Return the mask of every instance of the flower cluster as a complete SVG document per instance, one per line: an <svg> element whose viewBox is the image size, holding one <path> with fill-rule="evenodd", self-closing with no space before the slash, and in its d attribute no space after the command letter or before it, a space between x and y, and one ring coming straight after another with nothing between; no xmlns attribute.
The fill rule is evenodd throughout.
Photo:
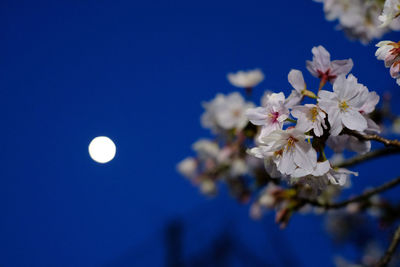
<svg viewBox="0 0 400 267"><path fill-rule="evenodd" d="M205 110L201 118L201 124L215 135L215 139L201 139L192 146L197 156L187 158L178 164L178 170L200 188L203 193L213 196L217 191L219 182L226 183L232 194L241 202L250 200L253 195L257 195L251 209L251 217L258 218L265 209L278 208L277 222L285 226L293 212L304 207L304 199L327 201L333 199L342 188L349 185L349 175L359 175L349 170L335 166L339 154L346 150L360 154L367 153L371 148L371 142L358 137L366 134L379 133L380 127L369 117L379 101L379 96L360 83L354 75L350 74L354 62L350 59L332 60L329 52L322 45L312 48L313 59L306 62L306 68L319 82L319 87L315 92L309 89L300 70L291 70L288 75L288 82L293 88L287 98L283 92L275 93L266 91L259 107L247 100L238 91L226 95L217 94L215 98L202 104ZM243 88L248 93L263 80L264 76L259 69L251 71L241 71L235 74L229 74L227 78L233 86ZM333 155L330 161L326 155Z"/></svg>
<svg viewBox="0 0 400 267"><path fill-rule="evenodd" d="M390 74L392 78L396 79L398 85L400 85L400 42L385 41L381 41L376 45L378 48L375 55L379 60L383 60L386 68L390 68Z"/></svg>
<svg viewBox="0 0 400 267"><path fill-rule="evenodd" d="M350 38L359 40L365 44L369 42L373 39L381 38L385 33L391 30L400 30L400 22L396 18L399 13L399 0L387 0L385 1L379 0L315 0L314 1L323 3L323 7L327 20L338 20L338 28L344 31Z"/></svg>

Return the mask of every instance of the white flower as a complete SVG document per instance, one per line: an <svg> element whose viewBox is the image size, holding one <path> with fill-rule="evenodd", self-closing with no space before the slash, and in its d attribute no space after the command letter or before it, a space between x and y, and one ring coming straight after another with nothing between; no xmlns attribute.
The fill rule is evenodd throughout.
<svg viewBox="0 0 400 267"><path fill-rule="evenodd" d="M389 68L394 62L400 59L400 42L396 43L391 41L382 41L375 45L378 47L378 48L375 54L378 60L383 60L385 64L385 67Z"/></svg>
<svg viewBox="0 0 400 267"><path fill-rule="evenodd" d="M330 162L327 160L323 162L317 162L317 163L311 173L307 173L304 169L299 168L295 170L293 174L292 175L291 174L292 178L306 177L304 176L310 175L316 177L322 176L323 175L327 173L331 168Z"/></svg>
<svg viewBox="0 0 400 267"><path fill-rule="evenodd" d="M236 87L243 88L252 88L258 85L258 84L264 80L264 75L260 69L254 69L256 70L243 71L239 71L236 73L228 73L227 78L232 85Z"/></svg>
<svg viewBox="0 0 400 267"><path fill-rule="evenodd" d="M232 177L236 177L240 176L245 175L248 173L248 168L245 161L241 159L234 159L231 164L230 169L230 176Z"/></svg>
<svg viewBox="0 0 400 267"><path fill-rule="evenodd" d="M217 107L223 104L225 100L225 96L222 94L217 94L215 98L208 102L203 102L202 105L205 110L201 117L201 125L205 128L211 129L213 133L217 133L220 129L219 125L218 125L216 117Z"/></svg>
<svg viewBox="0 0 400 267"><path fill-rule="evenodd" d="M333 85L333 92L322 90L319 93L319 106L328 114L328 118L331 128L330 133L335 136L339 135L345 125L348 129L363 132L367 127L367 120L361 115L360 110L367 100L368 95L364 93L364 86L358 83L356 78L350 74L347 79L344 75L338 77Z"/></svg>
<svg viewBox="0 0 400 267"><path fill-rule="evenodd" d="M379 19L382 23L381 27L383 27L388 26L391 22L392 24L393 19L397 18L400 14L400 0L386 0L384 6L383 12L382 13L379 17Z"/></svg>
<svg viewBox="0 0 400 267"><path fill-rule="evenodd" d="M288 118L289 111L284 104L285 98L283 92L278 94L273 94L269 95L268 99L266 102L266 106L263 107L251 108L246 111L246 116L249 118L250 122L256 125L262 126L262 132L261 136L267 135L273 131L278 129L282 129L284 121Z"/></svg>
<svg viewBox="0 0 400 267"><path fill-rule="evenodd" d="M353 63L352 59L331 61L329 52L322 46L320 46L312 48L313 57L313 61L307 61L306 66L312 75L321 79L321 83L325 83L327 81L334 82L337 77L341 75L347 75L351 70L353 66Z"/></svg>
<svg viewBox="0 0 400 267"><path fill-rule="evenodd" d="M334 20L338 20L339 24L337 28L342 30L352 39L357 39L366 44L374 38L381 38L383 34L391 29L396 30L400 29L398 21L394 21L389 25L385 27L379 27L383 23L379 20L379 16L382 12L383 8L381 1L350 0L315 0L318 2L324 2L324 9L327 19L332 21Z"/></svg>
<svg viewBox="0 0 400 267"><path fill-rule="evenodd" d="M306 89L306 84L304 80L302 72L294 69L289 72L288 76L288 80L294 89L286 100L285 105L290 108L298 104L299 104L303 97L303 93Z"/></svg>
<svg viewBox="0 0 400 267"><path fill-rule="evenodd" d="M197 166L198 166L196 159L192 157L188 157L179 163L178 162L177 168L180 173L184 176L188 178L194 178L196 175Z"/></svg>
<svg viewBox="0 0 400 267"><path fill-rule="evenodd" d="M379 47L376 52L375 54L379 61L380 60L384 60L385 64L385 67L389 68L390 66L390 71L391 77L397 80L397 84L399 84L400 86L400 42L397 43L389 41L381 41L375 46Z"/></svg>
<svg viewBox="0 0 400 267"><path fill-rule="evenodd" d="M305 173L312 173L317 163L317 156L316 151L312 148L311 144L306 142L304 133L294 128L292 128L285 131L281 130L276 130L266 136L261 137L262 144L267 146L266 150L282 155L277 163L278 170L282 173L289 175L293 173L297 168L301 168L305 170Z"/></svg>
<svg viewBox="0 0 400 267"><path fill-rule="evenodd" d="M325 124L325 119L326 115L318 106L311 104L306 104L303 106L297 106L293 107L292 112L293 117L298 118L296 128L301 131L306 132L312 130L316 136L322 136L323 132L327 127Z"/></svg>
<svg viewBox="0 0 400 267"><path fill-rule="evenodd" d="M219 94L211 101L207 103L203 103L203 105L206 110L203 114L201 119L203 127L209 128L213 130L213 132L218 132L221 128L225 130L229 130L233 129L240 130L244 128L247 125L248 121L247 117L245 115L245 111L249 108L255 106L250 102L245 102L244 98L238 93L234 92L226 96Z"/></svg>
<svg viewBox="0 0 400 267"><path fill-rule="evenodd" d="M199 139L199 140L195 142L192 146L193 150L197 153L199 159L204 160L211 158L213 159L217 159L220 153L220 149L217 143L210 140L204 139Z"/></svg>
<svg viewBox="0 0 400 267"><path fill-rule="evenodd" d="M344 151L346 149L356 152L360 154L364 154L370 151L371 147L371 142L369 141L362 141L357 138L353 136L342 134L343 135L335 136L329 136L329 137L326 144L336 153L340 153Z"/></svg>
<svg viewBox="0 0 400 267"><path fill-rule="evenodd" d="M359 176L358 175L358 174L359 173L350 171L344 168L338 168L334 169L331 169L326 175L326 176L331 183L335 185L339 185L342 186L346 185L348 177L351 175Z"/></svg>
<svg viewBox="0 0 400 267"><path fill-rule="evenodd" d="M270 152L268 147L266 146L260 145L260 146L253 148L248 151L248 155L249 154L257 158L265 160L264 161L264 165L267 172L271 178L278 178L282 177L282 174L278 171L277 167L276 162L279 162L281 155L281 153Z"/></svg>

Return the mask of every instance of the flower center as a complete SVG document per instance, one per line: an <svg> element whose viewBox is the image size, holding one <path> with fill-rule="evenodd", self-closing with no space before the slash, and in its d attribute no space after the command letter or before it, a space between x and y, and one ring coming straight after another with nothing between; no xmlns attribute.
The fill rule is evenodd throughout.
<svg viewBox="0 0 400 267"><path fill-rule="evenodd" d="M295 144L298 140L295 138L291 136L290 136L287 141L287 150L292 150L295 146Z"/></svg>
<svg viewBox="0 0 400 267"><path fill-rule="evenodd" d="M239 118L241 114L241 110L237 109L233 111L233 115L235 118Z"/></svg>
<svg viewBox="0 0 400 267"><path fill-rule="evenodd" d="M310 111L311 121L314 122L316 121L318 115L318 111L317 107L313 107Z"/></svg>
<svg viewBox="0 0 400 267"><path fill-rule="evenodd" d="M279 112L272 112L269 114L269 118L270 117L272 122L275 123L279 121L277 120L279 116Z"/></svg>
<svg viewBox="0 0 400 267"><path fill-rule="evenodd" d="M342 111L346 111L347 110L349 106L346 101L343 101L339 103L339 107L341 110Z"/></svg>

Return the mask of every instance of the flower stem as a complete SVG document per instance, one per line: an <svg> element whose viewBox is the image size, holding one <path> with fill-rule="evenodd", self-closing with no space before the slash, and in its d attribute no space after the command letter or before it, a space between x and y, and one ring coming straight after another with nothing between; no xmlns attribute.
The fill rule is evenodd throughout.
<svg viewBox="0 0 400 267"><path fill-rule="evenodd" d="M297 123L297 121L293 119L289 118L288 118L284 121L292 122L293 123Z"/></svg>

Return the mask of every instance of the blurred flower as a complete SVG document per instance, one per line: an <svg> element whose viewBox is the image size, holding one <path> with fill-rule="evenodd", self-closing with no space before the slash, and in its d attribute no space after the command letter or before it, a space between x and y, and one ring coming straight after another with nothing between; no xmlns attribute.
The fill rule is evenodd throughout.
<svg viewBox="0 0 400 267"><path fill-rule="evenodd" d="M184 176L191 179L196 177L197 171L196 173L197 168L197 162L195 158L191 157L187 157L179 163L178 162L177 168L180 173Z"/></svg>
<svg viewBox="0 0 400 267"><path fill-rule="evenodd" d="M245 102L244 98L238 93L234 92L226 96L221 94L219 94L212 100L203 104L205 111L202 116L202 123L203 127L212 129L214 133L217 132L221 129L225 130L229 130L233 129L240 130L244 128L247 125L248 121L247 117L245 115L245 111L249 108L253 107L255 105L250 102Z"/></svg>
<svg viewBox="0 0 400 267"><path fill-rule="evenodd" d="M383 12L382 13L379 17L379 19L382 23L381 27L383 27L388 26L391 22L392 24L393 19L397 18L400 14L400 1L398 0L386 0L384 6Z"/></svg>
<svg viewBox="0 0 400 267"><path fill-rule="evenodd" d="M253 69L255 70L243 71L239 71L236 73L228 73L227 78L232 85L236 87L243 88L252 88L256 86L261 82L264 80L264 75L260 69Z"/></svg>

